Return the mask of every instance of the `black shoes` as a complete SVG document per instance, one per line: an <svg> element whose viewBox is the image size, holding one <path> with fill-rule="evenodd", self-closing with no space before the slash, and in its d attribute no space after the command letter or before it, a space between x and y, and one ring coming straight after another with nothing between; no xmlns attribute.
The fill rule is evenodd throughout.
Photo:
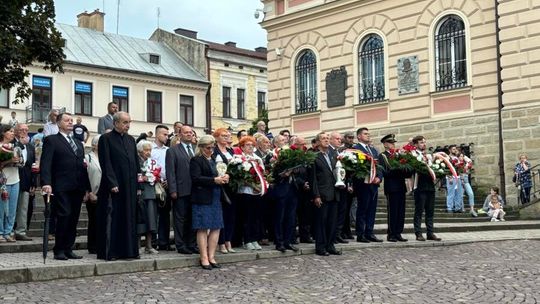
<svg viewBox="0 0 540 304"><path fill-rule="evenodd" d="M368 239L363 236L358 236L356 240L358 242L367 243L371 242Z"/></svg>
<svg viewBox="0 0 540 304"><path fill-rule="evenodd" d="M63 253L62 252L54 254L54 259L57 260L68 260L68 257Z"/></svg>
<svg viewBox="0 0 540 304"><path fill-rule="evenodd" d="M400 235L396 235L398 236L394 237L398 240L397 241L402 242L406 242L409 240L404 238Z"/></svg>
<svg viewBox="0 0 540 304"><path fill-rule="evenodd" d="M190 249L183 247L181 247L177 249L177 252L181 254L191 254L193 253Z"/></svg>
<svg viewBox="0 0 540 304"><path fill-rule="evenodd" d="M342 252L341 251L337 251L334 247L334 249L331 249L327 250L327 253L331 255L342 255Z"/></svg>
<svg viewBox="0 0 540 304"><path fill-rule="evenodd" d="M371 236L368 236L365 238L371 242L383 242L383 240L379 239L374 235L369 235Z"/></svg>
<svg viewBox="0 0 540 304"><path fill-rule="evenodd" d="M217 263L209 262L209 263L212 268L216 268L217 269L221 268L221 265Z"/></svg>
<svg viewBox="0 0 540 304"><path fill-rule="evenodd" d="M417 234L416 236L416 240L419 241L426 241L426 240L421 234Z"/></svg>
<svg viewBox="0 0 540 304"><path fill-rule="evenodd" d="M340 236L344 239L349 239L354 240L354 238L352 234L343 234Z"/></svg>
<svg viewBox="0 0 540 304"><path fill-rule="evenodd" d="M316 255L323 256L329 256L330 254L326 251L316 251Z"/></svg>
<svg viewBox="0 0 540 304"><path fill-rule="evenodd" d="M64 253L65 257L67 257L69 259L82 259L83 257L76 254L72 251L69 251Z"/></svg>
<svg viewBox="0 0 540 304"><path fill-rule="evenodd" d="M397 242L398 240L396 237L392 236L387 236L387 241L392 242Z"/></svg>
<svg viewBox="0 0 540 304"><path fill-rule="evenodd" d="M191 250L191 253L195 254L199 254L200 253L198 248L196 247L189 247L187 248L190 252Z"/></svg>
<svg viewBox="0 0 540 304"><path fill-rule="evenodd" d="M339 243L345 244L349 243L348 241L344 239L340 236L338 236L337 238L336 236L336 241Z"/></svg>
<svg viewBox="0 0 540 304"><path fill-rule="evenodd" d="M286 248L284 246L280 245L278 246L276 246L276 250L282 252L282 253L286 252Z"/></svg>
<svg viewBox="0 0 540 304"><path fill-rule="evenodd" d="M299 250L300 249L292 245L285 245L284 248L290 250L292 250L294 252L298 252Z"/></svg>
<svg viewBox="0 0 540 304"><path fill-rule="evenodd" d="M211 264L205 265L201 263L203 262L200 262L200 265L202 269L207 270L212 270L213 268Z"/></svg>
<svg viewBox="0 0 540 304"><path fill-rule="evenodd" d="M175 250L172 246L168 245L160 245L157 247L159 251L173 251Z"/></svg>
<svg viewBox="0 0 540 304"><path fill-rule="evenodd" d="M437 241L441 241L442 239L438 237L434 234L428 234L427 236L427 240Z"/></svg>

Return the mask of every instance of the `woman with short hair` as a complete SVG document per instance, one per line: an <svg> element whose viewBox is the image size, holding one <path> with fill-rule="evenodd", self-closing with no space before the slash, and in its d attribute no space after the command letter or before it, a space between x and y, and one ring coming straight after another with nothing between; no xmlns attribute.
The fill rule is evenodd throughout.
<svg viewBox="0 0 540 304"><path fill-rule="evenodd" d="M92 150L84 156L87 164L87 170L91 188L91 190L84 199L88 216L87 237L87 249L90 254L96 254L96 238L97 232L96 221L97 193L99 189L101 178L101 169L98 156L98 143L101 135L97 135L92 138L91 144Z"/></svg>
<svg viewBox="0 0 540 304"><path fill-rule="evenodd" d="M220 200L221 194L221 186L227 184L229 180L229 175L219 176L213 156L215 145L215 140L213 136L209 135L204 135L199 139L195 155L190 161L190 171L192 182L191 198L192 208L192 227L196 232L197 246L198 244L200 255L200 265L203 269L208 270L222 267L215 261L215 254L217 247L220 230L224 226L223 221L222 208Z"/></svg>

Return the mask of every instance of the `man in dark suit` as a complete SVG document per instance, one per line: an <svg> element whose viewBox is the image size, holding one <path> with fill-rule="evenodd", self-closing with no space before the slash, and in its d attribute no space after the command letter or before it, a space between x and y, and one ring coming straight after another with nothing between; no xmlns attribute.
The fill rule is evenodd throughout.
<svg viewBox="0 0 540 304"><path fill-rule="evenodd" d="M372 182L368 181L368 178L362 180L354 178L353 183L354 190L357 196L356 228L357 240L359 242L382 242L382 240L377 238L373 232L375 220L378 196L378 188L383 178L381 170L377 170L376 176ZM357 130L357 136L359 143L353 147L359 150L365 154L377 160L379 153L370 143L370 136L368 128L362 127Z"/></svg>
<svg viewBox="0 0 540 304"><path fill-rule="evenodd" d="M26 235L27 229L27 221L28 209L30 198L30 194L36 186L36 182L35 180L36 174L32 172L32 166L35 162L35 147L29 142L28 133L28 126L23 123L18 123L15 127L15 135L14 144L22 149L23 166L19 167L19 176L20 180L16 219L15 238L20 241L29 241L33 240Z"/></svg>
<svg viewBox="0 0 540 304"><path fill-rule="evenodd" d="M46 137L44 141L43 150L41 158L41 177L42 191L49 195L54 194L53 208L56 212L57 221L56 228L56 240L54 248L54 258L58 260L77 259L83 258L75 254L72 250L75 242L76 234L76 230L83 198L90 190L90 185L86 168L84 161L84 148L81 142L72 138L73 121L72 116L68 113L63 113L58 115L57 121L59 130L59 133Z"/></svg>
<svg viewBox="0 0 540 304"><path fill-rule="evenodd" d="M405 207L406 199L405 195L407 191L405 179L410 177L413 173L395 168L391 168L389 160L394 155L395 143L396 142L394 133L385 136L381 139L381 143L384 145L385 151L379 155L379 160L384 172L384 192L387 199L388 224L387 235L387 240L391 242L405 242L408 240L400 236L404 229Z"/></svg>
<svg viewBox="0 0 540 304"><path fill-rule="evenodd" d="M168 182L168 190L172 203L173 213L175 245L178 253L186 254L199 253L195 241L195 234L192 228L190 196L191 192L190 160L194 155L194 149L192 144L193 132L190 126L185 125L181 127L180 136L180 143L169 148L166 153L166 174Z"/></svg>
<svg viewBox="0 0 540 304"><path fill-rule="evenodd" d="M427 233L427 240L440 241L442 240L433 233L433 222L435 198L435 190L434 181L430 175L417 172L417 179L416 188L414 191L415 208L414 217L414 228L417 241L424 241L426 240L422 235L421 225L422 215L425 211L425 221ZM420 135L413 138L413 143L416 147L419 153L421 153L425 159L426 157L426 139Z"/></svg>
<svg viewBox="0 0 540 304"><path fill-rule="evenodd" d="M319 152L308 174L310 180L312 200L315 206L315 214L314 218L315 232L316 255L327 256L331 254L339 255L342 253L336 250L334 244L336 235L337 207L339 199L339 194L335 186L336 180L334 175L334 171L336 163L336 157L331 154L329 150L329 135L323 132L316 135L316 139L319 147Z"/></svg>
<svg viewBox="0 0 540 304"><path fill-rule="evenodd" d="M104 116L99 118L98 123L98 134L104 134L107 130L111 132L114 128L113 120L113 116L118 110L118 105L114 102L109 102L107 108L108 113Z"/></svg>

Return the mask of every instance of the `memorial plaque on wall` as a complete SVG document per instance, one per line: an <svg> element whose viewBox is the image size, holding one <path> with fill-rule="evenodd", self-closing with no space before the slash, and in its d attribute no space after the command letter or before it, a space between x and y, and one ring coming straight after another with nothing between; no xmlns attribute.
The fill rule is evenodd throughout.
<svg viewBox="0 0 540 304"><path fill-rule="evenodd" d="M342 66L338 69L334 69L327 73L326 78L327 107L333 107L341 106L345 105L345 92L347 88L347 72L344 66Z"/></svg>
<svg viewBox="0 0 540 304"><path fill-rule="evenodd" d="M398 73L398 94L401 95L415 93L419 93L419 79L418 60L418 56L411 56L398 59L397 65Z"/></svg>

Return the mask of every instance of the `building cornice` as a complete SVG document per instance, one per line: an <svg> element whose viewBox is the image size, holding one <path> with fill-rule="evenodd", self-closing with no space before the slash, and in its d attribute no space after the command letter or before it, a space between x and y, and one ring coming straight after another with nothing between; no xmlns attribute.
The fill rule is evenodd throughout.
<svg viewBox="0 0 540 304"><path fill-rule="evenodd" d="M274 17L268 20L265 20L259 24L268 32L308 22L342 11L347 11L370 4L374 2L379 2L384 0L341 0L339 1L334 1L301 10L295 11Z"/></svg>
<svg viewBox="0 0 540 304"><path fill-rule="evenodd" d="M64 68L64 72L69 72L92 76L129 81L133 81L173 87L187 89L205 91L208 89L209 82L202 82L177 78L173 77L162 76L140 72L139 74L132 71L126 71L115 69L109 69L99 66L76 64L69 62L65 62ZM44 66L38 63L32 65L39 68L43 68ZM117 72L118 73L101 72L102 68L104 70ZM152 78L136 77L135 75L140 76L145 75ZM85 67L91 68L94 70L85 69ZM129 75L134 74L134 76Z"/></svg>

